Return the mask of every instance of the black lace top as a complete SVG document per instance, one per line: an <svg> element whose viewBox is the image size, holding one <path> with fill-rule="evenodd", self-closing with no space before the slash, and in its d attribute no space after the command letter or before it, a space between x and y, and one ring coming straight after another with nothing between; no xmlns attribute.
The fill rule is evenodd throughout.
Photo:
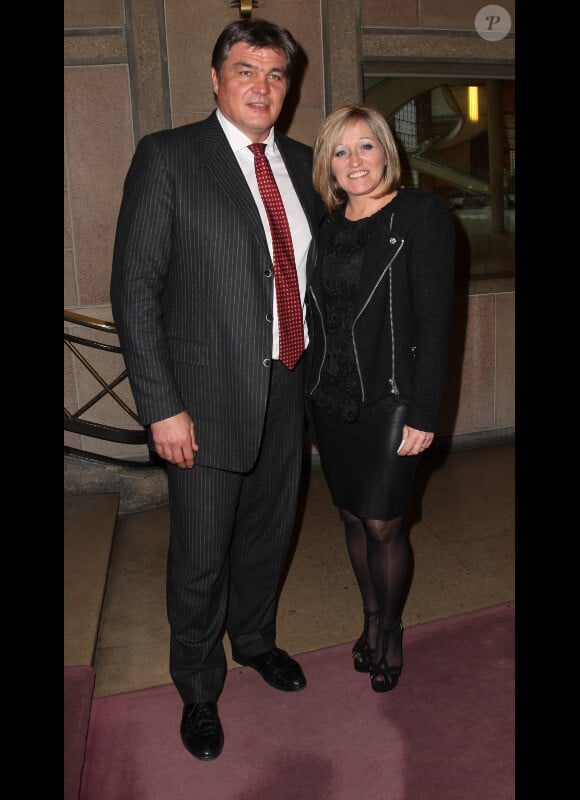
<svg viewBox="0 0 580 800"><path fill-rule="evenodd" d="M319 384L313 398L317 404L325 408L328 413L339 415L344 422L352 422L358 417L361 399L360 382L356 366L352 335L353 308L365 255L366 247L373 230L375 221L383 209L371 216L357 221L349 221L344 216L344 206L334 213L335 228L332 240L320 255L319 270L324 293L325 324L327 339L327 350Z"/></svg>

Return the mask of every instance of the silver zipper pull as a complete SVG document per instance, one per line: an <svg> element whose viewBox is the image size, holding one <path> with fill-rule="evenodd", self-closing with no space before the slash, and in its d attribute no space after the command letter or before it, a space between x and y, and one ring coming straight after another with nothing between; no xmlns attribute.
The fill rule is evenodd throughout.
<svg viewBox="0 0 580 800"><path fill-rule="evenodd" d="M396 383L394 378L389 378L389 382L391 386L391 394L399 395L399 391Z"/></svg>

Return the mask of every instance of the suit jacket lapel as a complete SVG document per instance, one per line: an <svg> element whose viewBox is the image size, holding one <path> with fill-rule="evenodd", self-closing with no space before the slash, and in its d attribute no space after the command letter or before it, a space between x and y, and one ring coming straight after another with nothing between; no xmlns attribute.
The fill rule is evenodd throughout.
<svg viewBox="0 0 580 800"><path fill-rule="evenodd" d="M216 182L231 200L233 205L240 214L245 217L252 231L267 251L268 247L260 216L252 195L240 167L214 112L207 120L198 143L199 152L206 162L206 166L212 173Z"/></svg>
<svg viewBox="0 0 580 800"><path fill-rule="evenodd" d="M217 115L214 111L206 120L198 143L200 155L204 158L207 167L212 173L216 182L230 199L237 210L246 220L263 247L268 250L267 242L260 216L252 195L235 156L217 119ZM314 209L312 204L313 193L310 163L306 160L302 163L290 143L285 138L276 136L276 141L299 199L303 207L313 236L315 231Z"/></svg>

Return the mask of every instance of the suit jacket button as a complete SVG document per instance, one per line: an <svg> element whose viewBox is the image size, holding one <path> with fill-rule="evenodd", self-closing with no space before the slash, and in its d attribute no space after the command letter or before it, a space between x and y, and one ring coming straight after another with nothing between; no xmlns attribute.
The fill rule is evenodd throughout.
<svg viewBox="0 0 580 800"><path fill-rule="evenodd" d="M263 361L263 366L268 367L272 366L271 365L271 359L269 358L265 358Z"/></svg>
<svg viewBox="0 0 580 800"><path fill-rule="evenodd" d="M268 322L272 322L273 320L273 315L269 313L267 314L266 315L266 321Z"/></svg>
<svg viewBox="0 0 580 800"><path fill-rule="evenodd" d="M268 278L269 278L272 276L273 272L271 269L268 268L264 270L264 276Z"/></svg>

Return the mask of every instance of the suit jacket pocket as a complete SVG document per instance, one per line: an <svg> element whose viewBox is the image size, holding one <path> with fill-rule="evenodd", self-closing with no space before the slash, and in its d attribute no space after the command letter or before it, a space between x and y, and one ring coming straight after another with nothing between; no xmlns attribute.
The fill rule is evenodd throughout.
<svg viewBox="0 0 580 800"><path fill-rule="evenodd" d="M175 361L187 364L208 365L208 346L202 343L189 341L173 337L169 337L168 342L168 346L171 356Z"/></svg>

